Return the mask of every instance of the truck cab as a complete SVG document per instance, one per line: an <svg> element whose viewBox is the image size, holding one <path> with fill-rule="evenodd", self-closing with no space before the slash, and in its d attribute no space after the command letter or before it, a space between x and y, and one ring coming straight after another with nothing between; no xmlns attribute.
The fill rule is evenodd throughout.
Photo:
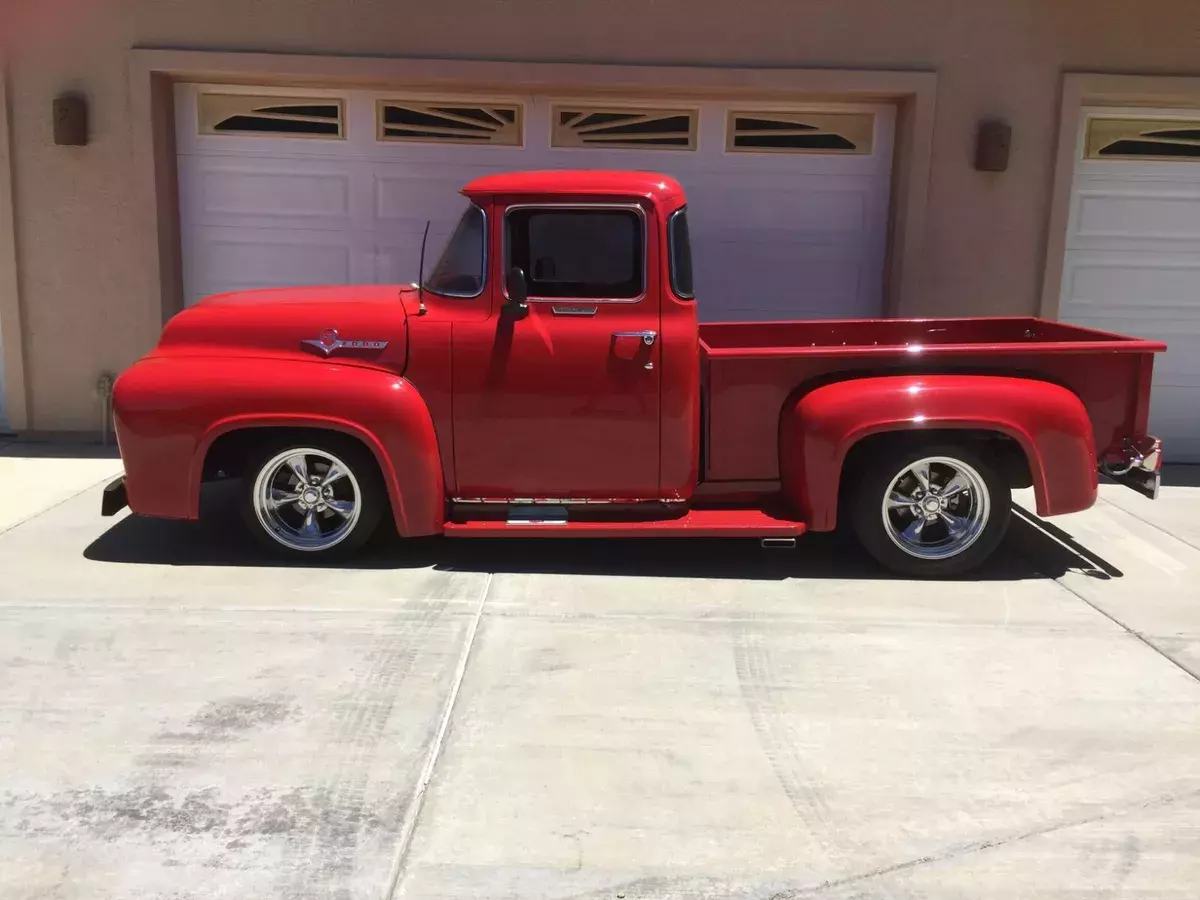
<svg viewBox="0 0 1200 900"><path fill-rule="evenodd" d="M119 377L114 394L116 430L127 472L106 491L103 511L196 519L202 481L237 477L248 533L274 551L301 557L336 557L355 552L387 518L403 537L438 534L450 537L750 537L788 544L806 532L850 527L881 564L916 577L957 575L979 566L1004 538L1012 487L1033 485L1042 516L1074 511L1094 503L1099 470L1153 496L1157 491L1161 446L1145 432L1155 343L1029 318L710 323L699 322L685 192L671 177L645 172L559 171L491 175L465 185L462 216L425 278L410 286L339 286L242 292L208 298L169 321L156 348Z"/></svg>
<svg viewBox="0 0 1200 900"><path fill-rule="evenodd" d="M678 502L689 499L697 481L699 422L698 325L691 283L685 197L677 182L661 176L559 172L486 177L463 189L469 201L459 226L423 288L423 305L408 319L412 342L433 330L451 329L450 377L453 383L452 444L453 494L456 501L532 498ZM417 365L406 373L418 385L428 378Z"/></svg>

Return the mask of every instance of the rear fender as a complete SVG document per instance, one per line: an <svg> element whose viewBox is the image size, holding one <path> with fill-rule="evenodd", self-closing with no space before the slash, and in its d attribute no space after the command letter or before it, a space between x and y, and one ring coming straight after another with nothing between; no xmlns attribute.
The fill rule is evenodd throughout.
<svg viewBox="0 0 1200 900"><path fill-rule="evenodd" d="M120 377L114 399L132 509L143 514L197 519L205 455L220 436L245 429L289 427L333 430L358 438L374 455L384 479L399 534L406 536L440 533L444 520L445 494L436 435L427 405L412 384L390 371L335 363L274 360L175 359L142 361Z"/></svg>
<svg viewBox="0 0 1200 900"><path fill-rule="evenodd" d="M836 525L840 482L846 457L854 445L870 435L886 432L955 429L995 432L1013 439L1024 452L1032 478L1039 516L1054 515L1086 509L1095 502L1097 487L1096 457L1091 421L1080 398L1063 387L1038 380L996 376L936 375L928 376L892 376L851 380L819 387L790 401L783 411L780 430L781 476L785 496L802 514L811 531L831 531Z"/></svg>

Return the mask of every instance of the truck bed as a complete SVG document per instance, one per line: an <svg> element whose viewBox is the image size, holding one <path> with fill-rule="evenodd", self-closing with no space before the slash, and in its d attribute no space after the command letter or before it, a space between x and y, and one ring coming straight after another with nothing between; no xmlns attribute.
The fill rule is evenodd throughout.
<svg viewBox="0 0 1200 900"><path fill-rule="evenodd" d="M769 481L779 477L778 438L779 414L788 398L829 382L859 375L960 373L1009 375L1051 381L1074 391L1084 403L1094 423L1097 455L1127 435L1145 433L1148 394L1154 354L1166 348L1163 344L1030 317L954 319L834 320L763 323L712 323L700 325L701 369L705 400L705 481Z"/></svg>

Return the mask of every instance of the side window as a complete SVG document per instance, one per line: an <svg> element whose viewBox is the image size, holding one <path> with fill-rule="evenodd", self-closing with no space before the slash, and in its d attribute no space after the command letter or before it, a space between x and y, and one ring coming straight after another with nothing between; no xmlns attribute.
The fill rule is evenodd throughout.
<svg viewBox="0 0 1200 900"><path fill-rule="evenodd" d="M694 299L690 238L686 206L671 216L668 228L670 281L673 292L682 299Z"/></svg>
<svg viewBox="0 0 1200 900"><path fill-rule="evenodd" d="M589 208L556 209L519 207L509 211L506 217L507 267L520 267L527 276L530 299L577 298L603 300L637 300L644 294L644 220L635 209Z"/></svg>

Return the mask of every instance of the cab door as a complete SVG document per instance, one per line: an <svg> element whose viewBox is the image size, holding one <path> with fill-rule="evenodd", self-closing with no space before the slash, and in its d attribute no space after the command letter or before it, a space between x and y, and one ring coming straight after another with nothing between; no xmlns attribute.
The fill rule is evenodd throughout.
<svg viewBox="0 0 1200 900"><path fill-rule="evenodd" d="M482 322L455 323L453 339L454 446L460 499L652 499L659 496L660 368L659 314L658 257L650 211L635 203L495 204L502 219L492 230L490 283L493 294L492 317ZM506 305L505 275L514 267L523 271L528 292L527 310L515 312Z"/></svg>

